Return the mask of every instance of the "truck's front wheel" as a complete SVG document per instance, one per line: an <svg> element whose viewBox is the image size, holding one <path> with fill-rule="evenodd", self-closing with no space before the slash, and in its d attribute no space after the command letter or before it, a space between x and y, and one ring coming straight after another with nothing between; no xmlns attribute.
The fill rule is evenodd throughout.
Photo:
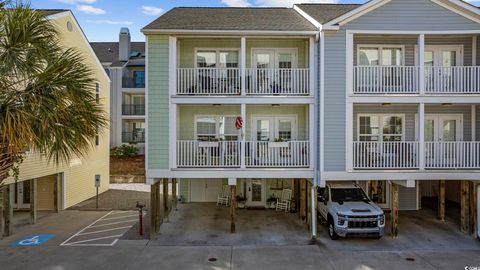
<svg viewBox="0 0 480 270"><path fill-rule="evenodd" d="M336 240L340 238L339 237L335 230L335 228L334 223L332 218L329 218L328 223L328 230L329 236L332 240Z"/></svg>

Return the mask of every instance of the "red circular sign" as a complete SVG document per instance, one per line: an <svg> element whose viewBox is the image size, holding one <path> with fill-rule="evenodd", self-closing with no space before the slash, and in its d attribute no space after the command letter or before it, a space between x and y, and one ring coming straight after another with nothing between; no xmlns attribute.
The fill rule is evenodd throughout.
<svg viewBox="0 0 480 270"><path fill-rule="evenodd" d="M237 129L241 129L243 126L243 119L241 117L237 117L236 119L235 126Z"/></svg>

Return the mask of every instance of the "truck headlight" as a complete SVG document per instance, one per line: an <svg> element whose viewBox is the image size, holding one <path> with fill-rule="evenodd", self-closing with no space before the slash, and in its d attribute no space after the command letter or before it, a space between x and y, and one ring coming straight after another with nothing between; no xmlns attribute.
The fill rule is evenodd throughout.
<svg viewBox="0 0 480 270"><path fill-rule="evenodd" d="M379 221L379 225L383 226L384 224L385 226L385 215L379 215L378 217Z"/></svg>
<svg viewBox="0 0 480 270"><path fill-rule="evenodd" d="M337 216L338 218L337 223L339 226L343 226L344 225L346 220L346 216L341 214L338 214L337 212Z"/></svg>

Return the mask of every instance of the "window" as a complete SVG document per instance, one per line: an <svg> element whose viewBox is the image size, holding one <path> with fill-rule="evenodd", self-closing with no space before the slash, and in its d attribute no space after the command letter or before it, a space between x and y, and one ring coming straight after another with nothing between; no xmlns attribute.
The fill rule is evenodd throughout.
<svg viewBox="0 0 480 270"><path fill-rule="evenodd" d="M404 116L394 115L360 115L358 118L358 127L359 141L403 141L404 133Z"/></svg>
<svg viewBox="0 0 480 270"><path fill-rule="evenodd" d="M237 68L239 64L239 54L238 50L216 49L210 50L197 50L196 55L196 66L199 68Z"/></svg>
<svg viewBox="0 0 480 270"><path fill-rule="evenodd" d="M377 46L359 45L358 48L358 55L357 64L360 66L399 66L403 65L403 47L397 46Z"/></svg>
<svg viewBox="0 0 480 270"><path fill-rule="evenodd" d="M235 126L236 116L197 116L195 126L196 124L196 139L202 141L215 141L219 140L226 141L234 141L238 140L238 131Z"/></svg>
<svg viewBox="0 0 480 270"><path fill-rule="evenodd" d="M145 86L145 71L133 71L133 77L136 89L137 88L144 88Z"/></svg>

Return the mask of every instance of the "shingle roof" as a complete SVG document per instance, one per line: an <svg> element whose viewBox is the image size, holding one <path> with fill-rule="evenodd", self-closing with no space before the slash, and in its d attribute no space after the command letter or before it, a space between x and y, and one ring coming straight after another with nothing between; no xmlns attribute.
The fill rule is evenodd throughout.
<svg viewBox="0 0 480 270"><path fill-rule="evenodd" d="M161 30L202 30L253 31L316 31L316 27L294 10L290 8L205 8L180 7L172 9L143 28L146 30L160 29Z"/></svg>
<svg viewBox="0 0 480 270"><path fill-rule="evenodd" d="M352 10L361 6L361 4L298 4L297 6L317 21L321 24L327 23L328 22L347 13Z"/></svg>
<svg viewBox="0 0 480 270"><path fill-rule="evenodd" d="M65 9L37 9L35 10L43 13L44 13L45 16L49 16L64 12L69 11L71 10Z"/></svg>
<svg viewBox="0 0 480 270"><path fill-rule="evenodd" d="M99 59L103 63L117 63L119 54L119 42L91 42L90 44L95 53ZM145 42L131 42L131 52L141 52L144 56L145 48Z"/></svg>

